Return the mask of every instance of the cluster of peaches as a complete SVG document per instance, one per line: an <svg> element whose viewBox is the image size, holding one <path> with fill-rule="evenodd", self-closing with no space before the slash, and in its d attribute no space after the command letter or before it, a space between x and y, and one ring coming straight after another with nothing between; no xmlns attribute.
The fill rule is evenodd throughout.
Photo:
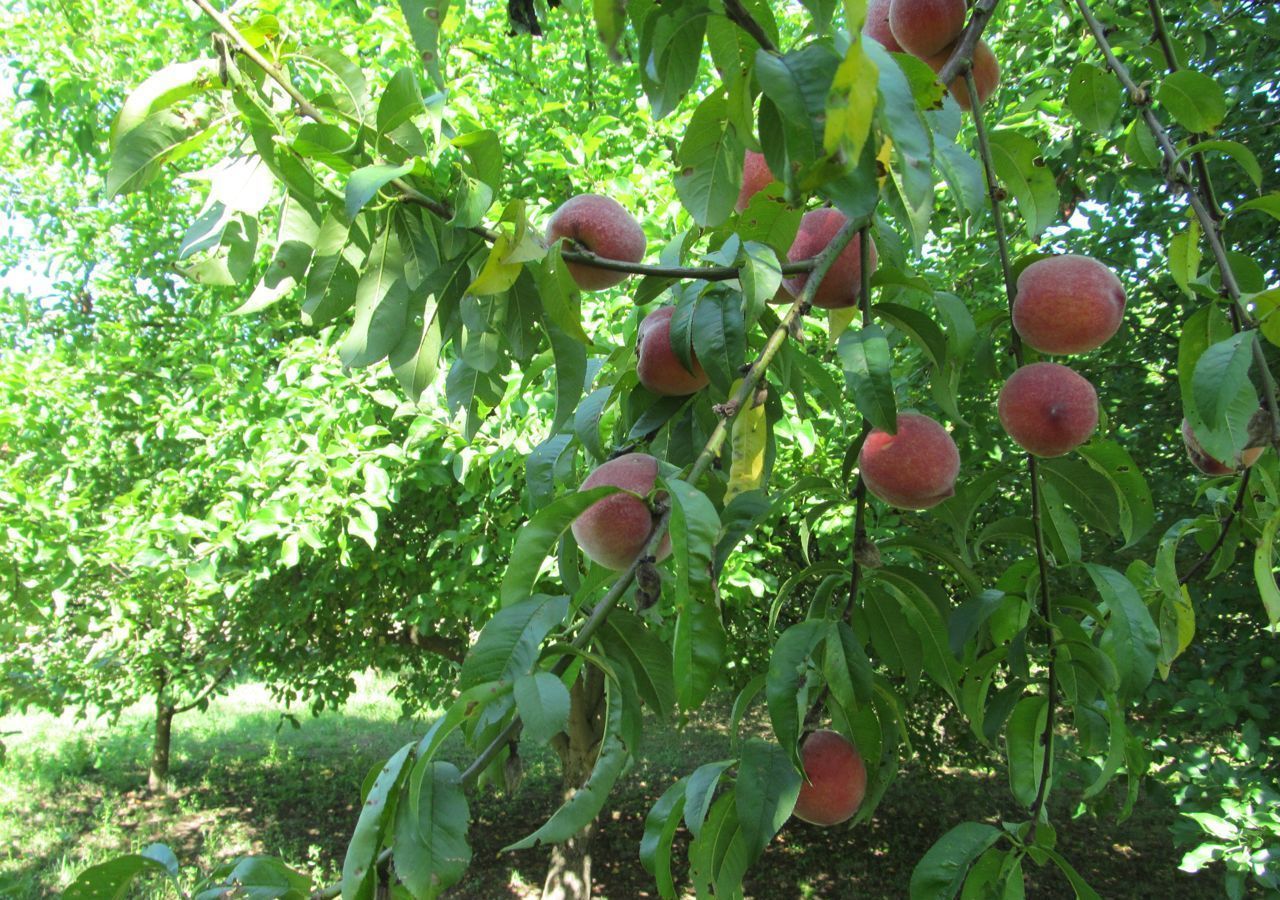
<svg viewBox="0 0 1280 900"><path fill-rule="evenodd" d="M892 52L909 53L921 59L937 73L953 55L965 26L966 14L966 0L869 0L863 32ZM972 69L979 101L984 105L999 83L999 66L991 49L985 41L980 39L973 50ZM967 111L971 108L969 95L962 77L958 77L948 87L958 105Z"/></svg>

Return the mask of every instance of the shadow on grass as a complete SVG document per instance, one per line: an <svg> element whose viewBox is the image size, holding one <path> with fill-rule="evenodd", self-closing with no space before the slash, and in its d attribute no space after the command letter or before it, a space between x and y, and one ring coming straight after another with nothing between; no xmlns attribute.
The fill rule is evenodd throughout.
<svg viewBox="0 0 1280 900"><path fill-rule="evenodd" d="M30 844L0 850L0 895L7 897L49 896L85 865L153 841L168 843L184 865L206 870L219 861L247 853L270 853L324 881L336 878L357 815L359 787L368 771L422 732L423 724L336 713L276 731L277 713L221 714L213 731L191 715L192 727L175 729L172 797L152 797L142 792L150 734L142 724L118 728L94 740L70 737L44 757L13 760L30 789L17 803L0 807L0 817L29 824ZM821 828L791 821L748 874L747 896L762 898L904 897L913 865L939 836L959 822L1025 819L1012 806L1004 780L969 770L931 771L919 766L903 771L870 823L856 828ZM637 852L647 809L670 783L703 762L726 757L730 749L722 718L712 715L682 730L652 723L638 762L615 790L593 844L595 895L614 899L656 897L652 880L639 863ZM1178 857L1169 835L1170 806L1145 796L1132 819L1122 824L1084 818L1072 821L1065 805L1052 809L1062 852L1103 897L1217 897L1220 889L1213 879L1194 879L1176 871ZM524 787L513 797L487 790L471 799L473 866L451 897L482 900L536 896L548 866L546 849L500 854L501 847L539 827L557 805L558 770L548 750L526 747ZM1070 887L1055 869L1027 865L1028 897L1071 897ZM684 877L688 835L680 831L674 856L678 881ZM470 755L453 739L443 749L443 757L465 765ZM1080 793L1074 784L1058 792L1063 802Z"/></svg>

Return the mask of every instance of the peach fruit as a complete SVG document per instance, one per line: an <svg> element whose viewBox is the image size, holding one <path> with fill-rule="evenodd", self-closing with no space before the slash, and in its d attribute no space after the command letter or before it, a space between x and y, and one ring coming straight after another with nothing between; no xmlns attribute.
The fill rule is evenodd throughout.
<svg viewBox="0 0 1280 900"><path fill-rule="evenodd" d="M1096 429L1098 422L1098 403L1095 389L1089 381L1068 367L1051 362L1040 362L1020 367L1004 384L998 397L998 415L1005 430L1016 443L1031 454L1041 457L1055 457L1064 455L1087 441Z"/></svg>
<svg viewBox="0 0 1280 900"><path fill-rule="evenodd" d="M653 491L659 471L658 460L648 454L630 453L601 464L583 481L580 491L603 486L616 486L632 493L615 493L598 501L583 511L571 526L575 539L586 556L601 566L617 571L626 570L645 547L653 528L654 518L647 503L638 497L646 497ZM664 559L671 552L670 535L664 535L656 554L658 560Z"/></svg>
<svg viewBox="0 0 1280 900"><path fill-rule="evenodd" d="M985 104L998 86L1000 73L998 62L988 44L981 38L975 48L973 60L973 73L980 103ZM961 108L966 111L971 109L970 99L963 76L957 76L948 87L953 97ZM923 59L936 73L945 65L955 49L954 45L949 45L938 53Z"/></svg>
<svg viewBox="0 0 1280 900"><path fill-rule="evenodd" d="M1125 292L1119 278L1107 267L1091 257L1067 254L1039 260L1024 268L1017 281L1017 291L1012 311L1013 325L1024 342L1038 351L1053 354L1070 354L1086 352L1101 346L1115 334L1121 324L1126 304Z"/></svg>
<svg viewBox="0 0 1280 900"><path fill-rule="evenodd" d="M861 278L860 235L855 235L838 257L817 289L813 302L815 306L823 308L842 308L856 305L860 296ZM825 249L835 235L848 221L844 214L831 207L809 211L802 217L798 232L787 254L788 261L795 262L816 257ZM799 296L809 277L806 273L786 280L785 286L793 296ZM876 244L871 240L869 257L873 273L877 263Z"/></svg>
<svg viewBox="0 0 1280 900"><path fill-rule="evenodd" d="M894 36L890 24L890 8L893 0L871 0L868 4L865 22L862 30L863 34L874 39L891 52L905 52Z"/></svg>
<svg viewBox="0 0 1280 900"><path fill-rule="evenodd" d="M675 308L667 305L654 310L646 316L639 326L637 337L637 374L642 385L654 393L665 396L685 396L696 392L709 383L709 379L694 355L692 373L684 367L674 352L671 342L671 321Z"/></svg>
<svg viewBox="0 0 1280 900"><path fill-rule="evenodd" d="M966 10L965 0L891 0L889 11L889 24L896 42L908 52L923 58L937 54L958 39L965 26Z"/></svg>
<svg viewBox="0 0 1280 900"><path fill-rule="evenodd" d="M870 432L859 453L858 462L861 478L870 492L892 506L907 509L925 509L935 506L953 495L960 464L959 453L953 440L944 427L930 417L914 412L900 412L897 421L897 434L891 435L877 428Z"/></svg>
<svg viewBox="0 0 1280 900"><path fill-rule="evenodd" d="M866 789L867 775L864 762L856 747L845 737L831 730L819 730L810 734L804 741L801 748L801 758L806 778L802 783L793 814L805 822L822 826L830 826L844 822L854 815L862 803Z"/></svg>
<svg viewBox="0 0 1280 900"><path fill-rule="evenodd" d="M575 196L559 207L548 222L548 240L552 242L565 237L600 257L634 263L640 262L644 257L647 242L642 228L631 214L611 198L589 193ZM596 291L617 285L627 278L629 274L568 261L567 268L581 290Z"/></svg>
<svg viewBox="0 0 1280 900"><path fill-rule="evenodd" d="M741 212L745 210L752 197L775 180L763 154L748 150L744 159L742 186L735 207L736 211Z"/></svg>

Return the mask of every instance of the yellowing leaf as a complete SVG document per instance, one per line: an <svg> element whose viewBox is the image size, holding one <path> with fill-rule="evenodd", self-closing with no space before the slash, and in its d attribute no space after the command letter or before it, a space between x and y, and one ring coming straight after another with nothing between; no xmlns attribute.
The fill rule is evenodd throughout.
<svg viewBox="0 0 1280 900"><path fill-rule="evenodd" d="M512 264L504 261L511 249L513 241L510 235L504 232L497 238L481 271L468 288L468 293L478 296L498 294L507 290L514 284L520 273L522 266L518 263Z"/></svg>
<svg viewBox="0 0 1280 900"><path fill-rule="evenodd" d="M852 322L859 317L860 311L857 306L843 307L829 310L829 346L834 348L838 343L840 337L847 329Z"/></svg>
<svg viewBox="0 0 1280 900"><path fill-rule="evenodd" d="M731 464L728 484L724 499L726 506L735 497L742 493L760 488L763 484L767 431L766 408L767 391L762 386L746 402L746 407L734 419L731 436ZM737 379L732 386L731 396L739 390L743 380Z"/></svg>
<svg viewBox="0 0 1280 900"><path fill-rule="evenodd" d="M877 177L877 183L878 187L882 187L887 179L891 169L891 165L893 146L892 140L886 136L876 157L882 168L880 173Z"/></svg>
<svg viewBox="0 0 1280 900"><path fill-rule="evenodd" d="M836 71L827 100L827 114L823 142L825 151L832 154L842 149L850 160L857 160L869 135L878 95L878 69L865 53L860 36L850 47L845 58Z"/></svg>

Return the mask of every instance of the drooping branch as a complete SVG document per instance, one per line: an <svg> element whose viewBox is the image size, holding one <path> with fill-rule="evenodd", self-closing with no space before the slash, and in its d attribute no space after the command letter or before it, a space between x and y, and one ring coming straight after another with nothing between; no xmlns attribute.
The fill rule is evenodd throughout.
<svg viewBox="0 0 1280 900"><path fill-rule="evenodd" d="M1116 56L1103 26L1086 0L1075 0L1075 4L1099 47L1109 67L1123 86L1131 101L1137 108L1160 149L1164 160L1168 187L1175 196L1185 196L1195 214L1211 250L1221 277L1224 295L1230 301L1237 327L1252 330L1251 346L1253 360L1263 384L1264 402L1271 418L1271 441L1273 445L1280 444L1280 403L1277 399L1275 380L1268 366L1255 323L1242 301L1243 296L1223 241L1220 224L1200 191L1196 190L1193 178L1184 161L1180 160L1178 151L1169 133L1151 108L1151 95L1136 83L1128 69Z"/></svg>
<svg viewBox="0 0 1280 900"><path fill-rule="evenodd" d="M574 247L563 250L563 258L569 262L606 270L682 280L726 281L738 278L742 268L733 266L679 267L649 265L602 258L584 249ZM326 123L327 119L289 80L287 76L253 47L227 16L214 8L208 0L195 0L200 9L213 20L242 53L293 99L302 115L320 124ZM397 177L389 183L399 192L400 201L422 207L445 222L451 221L456 213L447 203L426 195L404 180ZM801 274L812 270L814 264L812 260L782 264L782 272L788 275ZM465 228L491 244L499 239L500 232L482 225Z"/></svg>
<svg viewBox="0 0 1280 900"><path fill-rule="evenodd" d="M812 273L800 295L796 298L757 356L744 373L741 385L725 405L732 413L723 415L684 479L688 484L695 485L707 471L722 447L734 420L747 408L768 367L799 320L811 307L817 288L837 258L865 222L848 222L833 238L826 248L813 261ZM654 554L669 525L671 511L668 506L658 516L644 548L595 606L570 643L574 649L584 649L634 581L638 568ZM471 785L505 747L519 734L522 724L518 712L508 724L480 753L460 776L464 784ZM311 893L312 900L328 900L341 894L340 882ZM551 670L561 676L572 664L572 657L565 655ZM378 856L378 865L385 864L392 856L388 848Z"/></svg>
<svg viewBox="0 0 1280 900"><path fill-rule="evenodd" d="M937 80L944 85L948 85L957 77L971 69L974 52L998 5L999 0L980 0L973 8L969 21L957 42L953 53L937 74Z"/></svg>
<svg viewBox="0 0 1280 900"><path fill-rule="evenodd" d="M1045 544L1039 466L1035 456L1028 452L1027 459L1032 524L1039 579L1040 612L1045 628L1047 697L1045 726L1040 738L1044 750L1043 763L1036 795L1031 806L1032 821L1038 821L1047 799L1052 769L1057 699L1056 663L1057 647L1052 615L1052 604L1049 586L1049 562ZM981 102L972 71L965 71L964 78L970 101L978 146L986 180L1010 317L1012 350L1018 367L1024 362L1021 338L1012 326L1012 311L1016 292L1002 210L1002 192L998 184Z"/></svg>

